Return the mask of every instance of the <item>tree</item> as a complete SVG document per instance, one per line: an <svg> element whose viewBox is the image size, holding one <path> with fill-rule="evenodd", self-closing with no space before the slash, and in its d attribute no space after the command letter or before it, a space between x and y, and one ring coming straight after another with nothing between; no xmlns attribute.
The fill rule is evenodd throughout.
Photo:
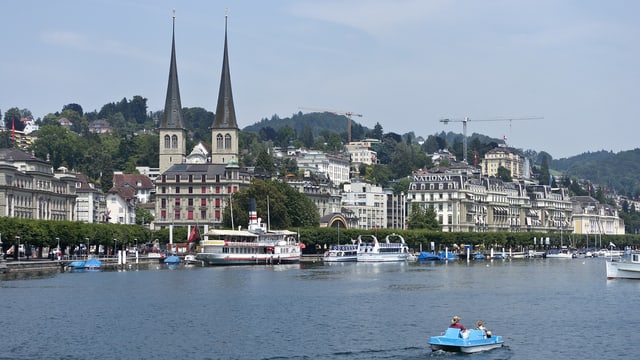
<svg viewBox="0 0 640 360"><path fill-rule="evenodd" d="M512 176L510 170L506 168L503 166L499 166L497 172L497 177L501 179L504 182L511 182L513 181Z"/></svg>
<svg viewBox="0 0 640 360"><path fill-rule="evenodd" d="M377 122L372 132L372 137L375 139L382 140L383 136L383 127L379 124L381 123Z"/></svg>
<svg viewBox="0 0 640 360"><path fill-rule="evenodd" d="M271 154L268 153L266 149L262 149L258 154L256 161L256 168L263 169L268 176L272 175L275 171L275 167L274 160Z"/></svg>
<svg viewBox="0 0 640 360"><path fill-rule="evenodd" d="M241 190L233 195L233 219L234 225L239 224L248 225L248 213L250 198L256 199L257 213L269 224L271 229L288 229L300 227L310 227L319 225L319 217L317 209L313 201L286 183L274 180L264 180L254 179L248 188ZM223 217L224 227L231 227L231 207L227 206L224 211Z"/></svg>
<svg viewBox="0 0 640 360"><path fill-rule="evenodd" d="M62 112L63 112L66 110L71 110L76 112L79 116L83 116L83 109L80 105L75 103L71 103L64 106L63 105Z"/></svg>
<svg viewBox="0 0 640 360"><path fill-rule="evenodd" d="M541 155L541 162L539 176L539 183L545 185L552 185L551 174L550 176L549 165L550 157L551 156L546 153L542 152Z"/></svg>
<svg viewBox="0 0 640 360"><path fill-rule="evenodd" d="M440 225L437 220L435 211L431 208L424 209L420 204L416 203L412 203L411 210L409 217L407 221L407 227L410 229L419 229L440 230Z"/></svg>
<svg viewBox="0 0 640 360"><path fill-rule="evenodd" d="M154 218L150 211L142 207L138 206L137 206L135 210L135 214L136 222L137 225L142 225L149 224L154 221Z"/></svg>

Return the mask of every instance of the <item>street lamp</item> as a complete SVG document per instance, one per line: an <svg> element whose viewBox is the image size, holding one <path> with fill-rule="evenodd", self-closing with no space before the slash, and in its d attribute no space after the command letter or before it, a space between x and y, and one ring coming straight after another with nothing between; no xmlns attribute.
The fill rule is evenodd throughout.
<svg viewBox="0 0 640 360"><path fill-rule="evenodd" d="M114 240L114 247L113 254L115 257L116 253L116 244L117 240L116 238L112 239Z"/></svg>
<svg viewBox="0 0 640 360"><path fill-rule="evenodd" d="M15 236L16 239L18 244L16 250L16 255L19 263L20 259L20 236Z"/></svg>
<svg viewBox="0 0 640 360"><path fill-rule="evenodd" d="M90 240L87 236L85 239L86 243L84 249L84 251L85 259L87 259L89 254L90 248Z"/></svg>
<svg viewBox="0 0 640 360"><path fill-rule="evenodd" d="M57 242L57 246L55 255L59 261L61 258L61 252L60 245L60 241L59 237L56 237Z"/></svg>

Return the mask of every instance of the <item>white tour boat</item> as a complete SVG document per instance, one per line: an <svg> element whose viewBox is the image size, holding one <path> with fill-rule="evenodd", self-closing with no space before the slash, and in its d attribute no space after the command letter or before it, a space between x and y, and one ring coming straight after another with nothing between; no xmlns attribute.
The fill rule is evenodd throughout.
<svg viewBox="0 0 640 360"><path fill-rule="evenodd" d="M213 229L208 231L204 240L200 241L201 251L196 255L196 259L201 261L206 265L242 265L265 264L284 264L299 263L301 256L301 245L298 240L297 233L286 230L269 231L257 216L254 198L250 205L248 230L229 230Z"/></svg>
<svg viewBox="0 0 640 360"><path fill-rule="evenodd" d="M329 249L325 253L323 257L323 262L353 262L357 261L358 245L353 244L351 245L331 245Z"/></svg>
<svg viewBox="0 0 640 360"><path fill-rule="evenodd" d="M403 237L397 234L387 235L384 242L379 242L377 238L373 235L364 235L371 238L370 242L365 242L362 235L358 236L357 243L358 247L357 256L357 262L392 262L407 261L409 254L409 250L408 246L405 242ZM397 238L400 242L392 242L391 238Z"/></svg>
<svg viewBox="0 0 640 360"><path fill-rule="evenodd" d="M621 258L612 258L606 260L606 265L607 279L614 279L618 278L625 279L640 279L640 254L636 253L632 253L630 261L624 260Z"/></svg>

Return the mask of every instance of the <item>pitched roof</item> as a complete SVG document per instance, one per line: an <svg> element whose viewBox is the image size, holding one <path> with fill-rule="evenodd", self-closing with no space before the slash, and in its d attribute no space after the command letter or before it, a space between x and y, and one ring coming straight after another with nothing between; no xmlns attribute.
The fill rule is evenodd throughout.
<svg viewBox="0 0 640 360"><path fill-rule="evenodd" d="M215 117L212 126L213 129L238 129L233 99L230 76L227 40L227 17L225 17L225 30L224 49L223 62L218 99Z"/></svg>
<svg viewBox="0 0 640 360"><path fill-rule="evenodd" d="M169 129L183 129L182 114L182 109L180 97L175 50L175 15L173 19L172 42L170 67L166 98L163 116L160 124L160 128Z"/></svg>
<svg viewBox="0 0 640 360"><path fill-rule="evenodd" d="M152 181L148 176L140 174L113 174L113 187L118 187L129 186L137 190L147 190L154 189L155 187Z"/></svg>

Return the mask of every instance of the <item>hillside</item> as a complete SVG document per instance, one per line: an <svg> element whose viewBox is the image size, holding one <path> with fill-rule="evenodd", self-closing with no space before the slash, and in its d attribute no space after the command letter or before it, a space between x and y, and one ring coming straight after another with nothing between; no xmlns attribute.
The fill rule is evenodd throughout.
<svg viewBox="0 0 640 360"><path fill-rule="evenodd" d="M617 153L602 151L592 153L590 152L567 158L551 161L550 168L572 178L582 179L586 179L597 185L603 185L612 190L614 190L620 194L634 197L640 193L640 149L634 149Z"/></svg>
<svg viewBox="0 0 640 360"><path fill-rule="evenodd" d="M317 136L324 131L344 133L346 138L348 119L344 116L326 112L318 112L303 114L301 111L288 118L281 118L275 115L268 119L264 118L259 122L243 128L243 131L258 133L261 129L269 127L277 131L279 129L287 126L293 129L297 134L301 134L305 128L309 128L314 136ZM352 137L355 139L359 138L369 130L352 119Z"/></svg>

